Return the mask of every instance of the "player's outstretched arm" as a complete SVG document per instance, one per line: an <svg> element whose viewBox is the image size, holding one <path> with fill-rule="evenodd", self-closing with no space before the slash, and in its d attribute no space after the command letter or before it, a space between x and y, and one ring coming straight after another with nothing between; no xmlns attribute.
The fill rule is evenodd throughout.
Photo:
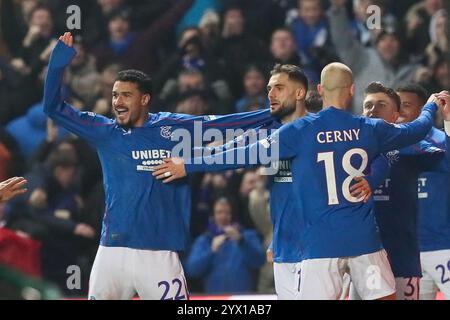
<svg viewBox="0 0 450 320"><path fill-rule="evenodd" d="M112 121L104 117L95 115L91 113L81 112L64 101L61 93L65 68L70 64L76 53L73 47L73 36L69 33L65 33L59 40L52 53L49 63L47 75L44 90L44 112L59 125L66 128L73 133L81 137L86 139L93 144L97 145L103 141L102 137L107 138L108 129L111 125Z"/></svg>
<svg viewBox="0 0 450 320"><path fill-rule="evenodd" d="M379 153L385 153L396 149L400 149L409 145L412 145L424 139L433 126L436 112L438 107L438 103L442 103L437 99L436 95L432 95L427 103L423 108L420 116L415 120L409 123L392 125L382 120L376 119L377 120L370 119L371 123L374 127L374 132L377 137L379 148Z"/></svg>
<svg viewBox="0 0 450 320"><path fill-rule="evenodd" d="M222 140L226 142L227 138L225 135L229 129L240 130L239 135L250 129L258 129L267 124L271 123L276 120L271 114L269 109L262 109L262 110L224 115L215 115L195 116L186 114L170 113L160 113L159 121L164 125L170 126L175 124L179 125L182 124L184 129L188 130L193 135L200 124L203 133L204 132L209 129L214 129L220 131L224 135ZM202 141L203 145L208 144L210 141Z"/></svg>

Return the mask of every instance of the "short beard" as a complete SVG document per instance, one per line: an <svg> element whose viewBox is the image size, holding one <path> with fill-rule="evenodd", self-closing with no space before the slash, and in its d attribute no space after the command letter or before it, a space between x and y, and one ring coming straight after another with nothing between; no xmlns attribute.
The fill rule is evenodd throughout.
<svg viewBox="0 0 450 320"><path fill-rule="evenodd" d="M296 105L294 104L290 105L283 105L276 111L272 113L272 116L280 120L281 120L287 116L292 115L296 110Z"/></svg>

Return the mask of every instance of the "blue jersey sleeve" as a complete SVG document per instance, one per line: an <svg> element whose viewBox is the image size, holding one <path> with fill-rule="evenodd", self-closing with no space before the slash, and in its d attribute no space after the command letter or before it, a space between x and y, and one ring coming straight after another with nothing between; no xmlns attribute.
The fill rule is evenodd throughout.
<svg viewBox="0 0 450 320"><path fill-rule="evenodd" d="M449 145L447 141L442 141L442 144L440 144L430 141L423 140L418 143L400 150L400 156L410 156L414 157L419 165L420 171L426 171L433 170L440 160L441 161L445 157L449 158L446 149L445 144Z"/></svg>
<svg viewBox="0 0 450 320"><path fill-rule="evenodd" d="M268 137L246 146L230 149L216 154L190 159L186 162L185 167L187 173L198 172L209 172L234 169L257 165L267 165L274 161L293 158L299 151L298 146L301 145L296 142L305 123L302 118L292 123L284 126Z"/></svg>
<svg viewBox="0 0 450 320"><path fill-rule="evenodd" d="M63 101L61 94L62 81L65 67L68 66L76 54L75 50L67 46L59 40L52 53L49 64L44 90L44 112L59 125L65 128L75 134L87 140L94 145L100 144L108 138L109 130L113 125L113 120L87 112L82 112L67 103Z"/></svg>
<svg viewBox="0 0 450 320"><path fill-rule="evenodd" d="M375 158L372 162L370 168L370 172L364 177L368 182L370 186L372 191L376 190L390 175L390 165L388 160L385 155L381 154Z"/></svg>
<svg viewBox="0 0 450 320"><path fill-rule="evenodd" d="M369 119L374 127L374 131L378 139L379 153L384 153L395 149L399 149L416 143L423 139L431 129L434 121L434 117L438 106L434 103L430 103L425 105L420 116L415 120L409 123L397 125L390 124L382 120L375 120Z"/></svg>
<svg viewBox="0 0 450 320"><path fill-rule="evenodd" d="M223 133L230 129L236 130L239 129L245 130L257 128L276 119L271 116L270 109L265 109L263 110L225 115L218 115L196 116L172 113L160 113L157 121L164 125L183 124L185 128L193 133L195 123L202 124L203 130L212 129L216 129Z"/></svg>

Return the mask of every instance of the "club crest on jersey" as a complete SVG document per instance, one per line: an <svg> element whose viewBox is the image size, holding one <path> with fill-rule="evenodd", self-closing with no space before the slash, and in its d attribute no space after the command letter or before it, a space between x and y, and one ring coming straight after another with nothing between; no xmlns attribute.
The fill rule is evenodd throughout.
<svg viewBox="0 0 450 320"><path fill-rule="evenodd" d="M166 139L170 139L172 135L171 129L173 128L170 126L164 126L162 127L161 128L161 136Z"/></svg>
<svg viewBox="0 0 450 320"><path fill-rule="evenodd" d="M386 156L390 165L394 164L395 162L399 161L399 156L400 152L398 150L394 150L387 153Z"/></svg>

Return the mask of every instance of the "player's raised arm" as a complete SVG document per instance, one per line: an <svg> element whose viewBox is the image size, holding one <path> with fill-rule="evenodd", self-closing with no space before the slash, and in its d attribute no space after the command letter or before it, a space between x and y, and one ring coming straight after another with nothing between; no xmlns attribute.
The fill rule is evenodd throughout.
<svg viewBox="0 0 450 320"><path fill-rule="evenodd" d="M400 149L409 145L412 145L424 139L433 126L435 115L438 107L437 102L439 102L436 96L432 95L426 105L424 106L420 115L417 119L409 123L392 125L382 120L373 120L372 125L373 123L375 129L374 131L378 138L379 143L380 153L384 153L396 149Z"/></svg>
<svg viewBox="0 0 450 320"><path fill-rule="evenodd" d="M69 33L65 33L59 40L53 51L49 62L48 71L45 83L44 92L44 112L59 125L94 144L99 144L103 139L107 137L108 129L111 125L112 121L104 117L95 115L91 113L81 112L64 101L61 92L64 73L65 68L70 64L76 53L73 47L73 36Z"/></svg>
<svg viewBox="0 0 450 320"><path fill-rule="evenodd" d="M448 91L443 91L437 95L437 98L441 100L444 104L442 108L441 108L444 119L444 127L447 137L450 137L450 95Z"/></svg>

